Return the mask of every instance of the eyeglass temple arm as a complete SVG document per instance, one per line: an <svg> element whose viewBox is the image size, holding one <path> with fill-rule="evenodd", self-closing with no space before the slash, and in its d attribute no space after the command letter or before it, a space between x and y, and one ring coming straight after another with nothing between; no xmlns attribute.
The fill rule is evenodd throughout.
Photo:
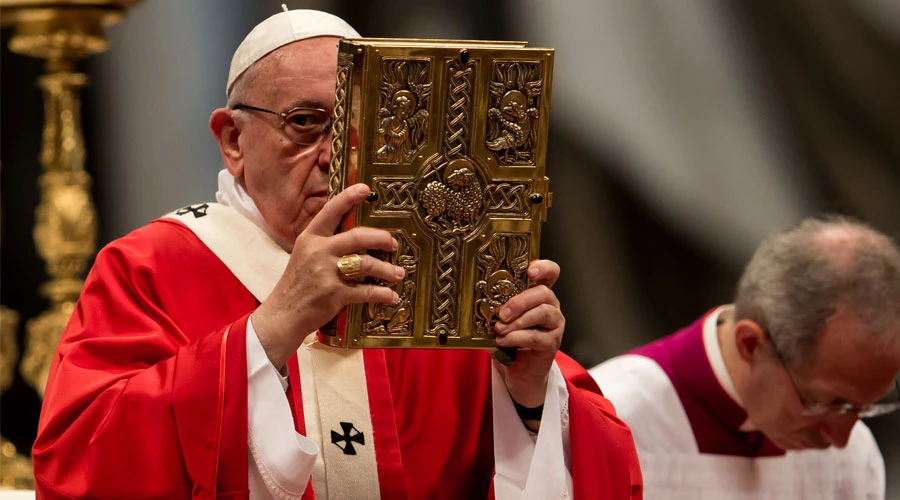
<svg viewBox="0 0 900 500"><path fill-rule="evenodd" d="M262 112L272 114L278 116L283 116L283 114L270 110L249 105L243 104L234 104L231 109L236 110L240 109L244 109Z"/></svg>

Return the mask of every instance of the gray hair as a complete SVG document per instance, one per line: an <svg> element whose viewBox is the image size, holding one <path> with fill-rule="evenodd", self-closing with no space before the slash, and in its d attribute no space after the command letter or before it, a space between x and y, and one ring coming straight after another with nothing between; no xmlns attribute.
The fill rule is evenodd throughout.
<svg viewBox="0 0 900 500"><path fill-rule="evenodd" d="M735 302L737 320L748 319L757 323L769 333L785 363L796 366L802 365L813 351L828 319L840 310L851 314L865 334L872 335L876 341L891 342L900 331L900 251L888 237L862 222L845 216L829 216L819 219L806 219L792 229L771 235L762 242L744 271L738 285Z"/></svg>
<svg viewBox="0 0 900 500"><path fill-rule="evenodd" d="M251 92L259 76L258 67L257 63L254 63L237 78L228 92L226 106L230 108L239 103L244 103L250 99Z"/></svg>

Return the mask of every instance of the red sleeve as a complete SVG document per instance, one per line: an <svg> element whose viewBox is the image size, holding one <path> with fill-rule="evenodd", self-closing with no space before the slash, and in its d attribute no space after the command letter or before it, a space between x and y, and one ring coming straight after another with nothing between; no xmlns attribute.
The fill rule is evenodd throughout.
<svg viewBox="0 0 900 500"><path fill-rule="evenodd" d="M206 498L247 495L247 426L246 321L256 303L216 258L181 225L157 222L107 246L98 256L58 348L50 373L33 456L38 498Z"/></svg>
<svg viewBox="0 0 900 500"><path fill-rule="evenodd" d="M569 394L569 421L574 499L632 499L639 500L643 498L643 484L636 450L630 429L616 414L612 403L603 397L597 384L584 368L563 353L558 353L556 360L566 380Z"/></svg>

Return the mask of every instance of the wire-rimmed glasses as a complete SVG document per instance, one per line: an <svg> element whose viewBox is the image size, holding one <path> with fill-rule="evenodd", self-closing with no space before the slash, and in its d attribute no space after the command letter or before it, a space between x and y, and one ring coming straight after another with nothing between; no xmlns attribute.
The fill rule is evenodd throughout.
<svg viewBox="0 0 900 500"><path fill-rule="evenodd" d="M296 107L284 112L278 112L254 106L243 104L235 104L230 109L237 110L241 109L267 113L283 118L281 128L287 138L296 144L306 146L318 144L329 133L332 121L330 113L321 108L305 107Z"/></svg>
<svg viewBox="0 0 900 500"><path fill-rule="evenodd" d="M791 372L784 360L769 332L765 330L766 334L779 363L783 366L793 388L803 408L801 414L808 417L836 416L854 413L860 418L869 418L888 414L900 410L900 380L895 380L895 390L898 394L897 401L889 402L880 402L857 406L850 403L822 403L814 402L804 397L799 389Z"/></svg>

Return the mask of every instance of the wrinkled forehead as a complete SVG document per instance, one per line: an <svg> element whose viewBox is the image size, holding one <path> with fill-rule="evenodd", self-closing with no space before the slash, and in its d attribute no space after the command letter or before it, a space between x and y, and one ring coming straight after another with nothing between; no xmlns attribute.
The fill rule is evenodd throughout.
<svg viewBox="0 0 900 500"><path fill-rule="evenodd" d="M268 54L253 65L244 76L252 79L249 92L253 97L268 100L286 95L295 100L308 100L324 101L332 100L336 81L338 43L339 39L335 37L318 37L288 44Z"/></svg>
<svg viewBox="0 0 900 500"><path fill-rule="evenodd" d="M339 38L330 36L322 36L289 43L269 53L254 64L251 68L257 71L261 69L287 74L323 71L332 76L336 73Z"/></svg>

